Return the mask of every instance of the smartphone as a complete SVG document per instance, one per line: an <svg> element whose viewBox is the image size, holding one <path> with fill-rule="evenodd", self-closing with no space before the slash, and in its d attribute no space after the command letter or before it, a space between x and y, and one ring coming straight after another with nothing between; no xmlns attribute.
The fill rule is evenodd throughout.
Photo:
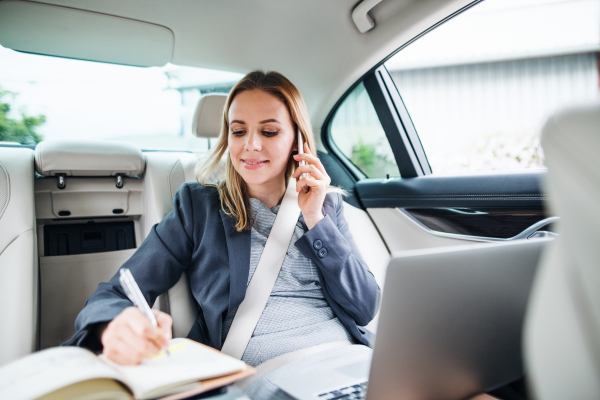
<svg viewBox="0 0 600 400"><path fill-rule="evenodd" d="M302 136L300 131L298 127L297 129L298 143L298 154L304 154L304 149ZM306 173L302 173L299 177L298 179L302 179L307 177L309 175ZM304 160L300 161L299 162L299 166L303 166L307 164L306 163ZM309 187L304 185L303 189L306 193L309 191Z"/></svg>

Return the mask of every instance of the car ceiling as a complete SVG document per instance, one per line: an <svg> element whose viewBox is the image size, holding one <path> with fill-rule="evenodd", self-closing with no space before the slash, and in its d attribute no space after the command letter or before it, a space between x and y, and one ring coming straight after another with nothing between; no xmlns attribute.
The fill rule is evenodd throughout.
<svg viewBox="0 0 600 400"><path fill-rule="evenodd" d="M473 0L384 0L370 12L377 24L373 30L361 34L352 21L351 13L358 2L346 0L255 0L251 1L231 0L47 0L39 3L51 4L128 18L164 26L171 30L175 37L172 64L241 72L246 72L253 69L276 70L284 74L296 84L305 98L315 132L321 126L330 110L347 89L372 67L411 39L435 24L473 2Z"/></svg>

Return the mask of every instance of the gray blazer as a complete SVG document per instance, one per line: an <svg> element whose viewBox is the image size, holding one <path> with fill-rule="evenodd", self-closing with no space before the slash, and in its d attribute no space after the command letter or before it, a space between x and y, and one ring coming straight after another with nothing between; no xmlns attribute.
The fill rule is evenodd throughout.
<svg viewBox="0 0 600 400"><path fill-rule="evenodd" d="M158 296L172 287L179 279L183 271L187 272L192 292L198 306L197 318L187 337L220 350L224 338L221 337L222 325L229 313L234 312L244 298L249 274L251 231L235 232L235 219L222 211L218 191L213 187L206 187L196 183L185 183L174 197L174 209L159 223L155 225L143 243L123 266L130 269L148 303L153 304ZM294 243L301 253L316 262L324 295L336 316L359 344L372 345L373 334L362 327L372 320L376 312L380 290L373 275L358 253L342 213L343 207L341 194L326 194L323 209L325 218L309 231L301 213L299 218L306 233ZM94 351L101 351L102 346L94 331L97 324L108 322L132 304L123 292L116 274L109 282L100 284L79 315L75 324L76 334L64 344L86 347Z"/></svg>

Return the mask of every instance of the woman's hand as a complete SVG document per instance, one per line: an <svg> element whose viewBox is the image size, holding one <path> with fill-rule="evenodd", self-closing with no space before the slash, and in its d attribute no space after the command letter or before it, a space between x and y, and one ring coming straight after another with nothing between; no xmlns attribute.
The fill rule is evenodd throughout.
<svg viewBox="0 0 600 400"><path fill-rule="evenodd" d="M152 310L158 323L158 327L154 327L148 318L136 307L128 307L109 323L100 335L103 346L103 353L108 358L116 363L123 365L138 365L143 359L159 352L161 348L167 347L172 335L171 333L172 319L170 315L156 310Z"/></svg>
<svg viewBox="0 0 600 400"><path fill-rule="evenodd" d="M298 198L298 203L304 217L305 222L309 230L313 228L324 217L322 213L322 206L331 180L324 168L320 160L310 152L308 145L304 142L304 154L298 154L293 156L296 161L306 161L306 165L298 167L291 176L296 179L303 173L308 173L307 177L297 181L296 185L296 189L299 193ZM302 189L305 185L310 189L307 193Z"/></svg>

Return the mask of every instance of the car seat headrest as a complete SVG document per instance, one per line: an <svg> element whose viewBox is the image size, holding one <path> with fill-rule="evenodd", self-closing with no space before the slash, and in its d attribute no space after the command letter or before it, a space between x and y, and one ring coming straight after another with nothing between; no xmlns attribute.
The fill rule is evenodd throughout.
<svg viewBox="0 0 600 400"><path fill-rule="evenodd" d="M597 205L600 194L600 170L599 166L600 144L600 102L562 111L551 117L543 128L542 143L548 172L543 186L549 197L550 214L561 218L556 227L559 235L549 245L543 257L533 285L525 322L524 344L528 381L535 398L542 400L561 400L565 398L600 398L600 290L600 263L600 249L597 231L600 224L600 212Z"/></svg>
<svg viewBox="0 0 600 400"><path fill-rule="evenodd" d="M598 200L600 196L600 169L598 160L600 147L600 102L566 110L553 116L544 127L542 142L547 165L549 169L545 187L549 194L551 211L562 218L559 224L560 241L569 242L569 247L572 251L571 257L584 276L588 273L600 275L597 262L600 257L600 248L597 244L597 230L600 223L600 212L598 212ZM594 296L600 311L600 292L595 289L589 294ZM598 314L597 326L600 330L600 314ZM586 279L587 282L600 282L593 279Z"/></svg>
<svg viewBox="0 0 600 400"><path fill-rule="evenodd" d="M142 174L145 168L145 159L140 149L132 144L112 141L90 140L45 140L38 144L35 151L35 166L38 173L44 176L52 176L63 173L67 176L114 176L120 174L127 176L136 176Z"/></svg>
<svg viewBox="0 0 600 400"><path fill-rule="evenodd" d="M199 101L194 114L192 130L197 137L210 138L214 138L219 137L220 133L222 117L227 97L227 94L211 93L202 96Z"/></svg>

